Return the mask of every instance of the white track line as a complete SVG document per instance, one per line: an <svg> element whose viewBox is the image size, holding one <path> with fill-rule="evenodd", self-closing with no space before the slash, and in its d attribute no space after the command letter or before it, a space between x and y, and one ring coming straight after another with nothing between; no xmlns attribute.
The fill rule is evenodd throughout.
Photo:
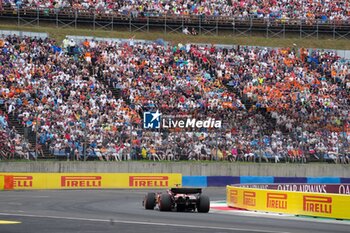
<svg viewBox="0 0 350 233"><path fill-rule="evenodd" d="M210 226L196 225L184 225L182 224L164 223L147 222L135 221L118 220L110 219L112 220L100 219L80 218L72 217L50 216L35 215L27 214L16 214L4 213L0 213L0 216L10 216L25 217L40 218L59 219L70 220L81 221L102 222L118 223L127 224L147 225L160 226L180 227L187 228L196 228L205 229L222 230L231 231L246 232L267 233L289 233L291 232L271 231L267 230L249 229L239 228L217 227Z"/></svg>

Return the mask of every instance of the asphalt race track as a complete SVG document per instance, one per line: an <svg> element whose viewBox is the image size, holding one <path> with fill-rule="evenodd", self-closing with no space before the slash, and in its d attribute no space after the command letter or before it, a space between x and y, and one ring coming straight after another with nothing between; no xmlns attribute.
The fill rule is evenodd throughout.
<svg viewBox="0 0 350 233"><path fill-rule="evenodd" d="M315 232L320 233L331 233L350 232L350 225L349 221L329 220L322 220L310 218L305 218L255 215L251 216L221 213L214 211L207 214L174 212L164 212L145 210L141 203L146 190L62 190L60 191L6 191L0 192L0 233L7 233L93 233L97 232L110 233L145 233L149 232L156 233L160 232L173 233L185 232L198 233L226 233L230 232L255 233L268 233L287 232L294 233L298 232L309 233ZM225 188L208 188L203 191L210 196L211 201L225 200Z"/></svg>

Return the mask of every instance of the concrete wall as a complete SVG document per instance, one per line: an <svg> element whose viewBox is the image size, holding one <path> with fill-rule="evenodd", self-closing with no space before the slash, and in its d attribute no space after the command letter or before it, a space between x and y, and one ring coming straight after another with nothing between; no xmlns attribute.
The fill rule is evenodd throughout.
<svg viewBox="0 0 350 233"><path fill-rule="evenodd" d="M350 177L350 165L320 164L251 164L221 163L177 162L120 162L0 162L0 172L57 172L61 173L66 172L95 172L126 173L141 172L152 173L161 172L180 173L185 176L271 176L294 177Z"/></svg>

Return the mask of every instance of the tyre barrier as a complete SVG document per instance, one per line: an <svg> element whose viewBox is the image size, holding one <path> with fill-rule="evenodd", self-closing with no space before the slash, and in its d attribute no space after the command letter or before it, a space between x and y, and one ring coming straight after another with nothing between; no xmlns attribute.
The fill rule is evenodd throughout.
<svg viewBox="0 0 350 233"><path fill-rule="evenodd" d="M350 196L348 195L299 192L275 190L259 189L230 186L226 186L227 205L231 207L255 211L271 212L297 215L339 219L350 219L350 213L349 209L350 203Z"/></svg>
<svg viewBox="0 0 350 233"><path fill-rule="evenodd" d="M133 189L146 188L168 188L182 185L182 175L177 173L0 173L0 190L20 190L43 189L98 189L121 188L129 188Z"/></svg>
<svg viewBox="0 0 350 233"><path fill-rule="evenodd" d="M8 173L4 172L0 174L0 190L4 189L9 190L14 189L18 190L23 189L82 189L87 188L91 189L96 188L164 188L180 186L185 187L225 187L232 184L239 185L254 185L250 187L258 187L259 185L263 188L274 189L279 189L297 191L311 191L320 190L325 193L331 192L345 194L350 194L350 178L332 177L294 177L234 176L183 176L179 173ZM323 187L311 186L313 184L318 185L323 184ZM281 186L270 186L274 184Z"/></svg>

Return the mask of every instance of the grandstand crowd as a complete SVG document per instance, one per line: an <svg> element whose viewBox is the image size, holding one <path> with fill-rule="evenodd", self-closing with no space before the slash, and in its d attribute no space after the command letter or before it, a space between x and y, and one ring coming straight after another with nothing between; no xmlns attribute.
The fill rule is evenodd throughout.
<svg viewBox="0 0 350 233"><path fill-rule="evenodd" d="M350 147L350 108L350 62L339 57L333 52L292 48L277 49L236 46L229 48L190 44L163 45L159 43L121 42L88 40L78 41L66 38L62 43L49 39L32 38L13 35L0 38L0 106L4 111L0 111L1 141L1 155L3 159L13 158L16 154L25 159L36 158L44 155L43 148L48 148L52 154L66 159L83 160L87 159L112 160L146 159L159 160L163 159L249 161L260 159L267 162L305 162L311 160L327 160L338 163L349 163ZM185 130L175 129L154 131L143 129L142 118L143 112L157 110L165 114L199 118L210 117L224 121L222 129ZM9 115L15 117L25 129L24 137L8 126ZM29 131L37 132L37 144L32 145L26 141Z"/></svg>
<svg viewBox="0 0 350 233"><path fill-rule="evenodd" d="M312 23L316 20L323 23L334 22L349 22L350 16L350 5L349 1L339 0L329 1L331 0L285 0L281 1L271 0L201 0L178 0L176 1L166 0L73 0L1 0L0 8L10 7L16 9L16 8L31 9L36 8L59 9L75 9L83 11L95 11L106 14L112 14L132 15L133 17L146 16L157 16L168 15L183 16L194 15L232 17L239 19L255 18L262 19L275 19L284 21L289 20L301 20Z"/></svg>

